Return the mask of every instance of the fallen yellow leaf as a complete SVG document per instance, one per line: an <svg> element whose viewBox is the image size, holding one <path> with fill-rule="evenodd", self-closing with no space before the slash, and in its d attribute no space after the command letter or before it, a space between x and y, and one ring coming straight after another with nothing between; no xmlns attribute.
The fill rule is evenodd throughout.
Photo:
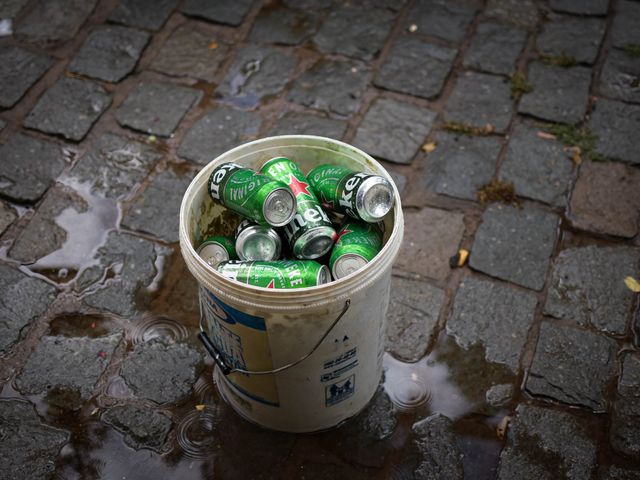
<svg viewBox="0 0 640 480"><path fill-rule="evenodd" d="M429 153L433 152L436 148L436 142L432 141L424 144L421 148L424 152Z"/></svg>
<svg viewBox="0 0 640 480"><path fill-rule="evenodd" d="M564 147L564 151L571 154L571 158L572 162L576 165L580 165L582 162L581 151L580 147L576 146L571 146L573 147Z"/></svg>
<svg viewBox="0 0 640 480"><path fill-rule="evenodd" d="M215 41L211 41L209 45L209 49L213 50L217 48L218 46L217 42Z"/></svg>
<svg viewBox="0 0 640 480"><path fill-rule="evenodd" d="M632 291L636 293L640 293L640 282L632 277L629 276L624 279L625 285Z"/></svg>
<svg viewBox="0 0 640 480"><path fill-rule="evenodd" d="M552 140L556 139L556 136L550 133L542 131L538 131L537 134L538 137L542 139L545 139Z"/></svg>
<svg viewBox="0 0 640 480"><path fill-rule="evenodd" d="M197 404L199 405L195 405L195 409L198 411L203 411L205 409L205 405L203 404Z"/></svg>
<svg viewBox="0 0 640 480"><path fill-rule="evenodd" d="M499 424L496 429L497 437L501 440L503 439L506 433L508 425L512 417L510 416L506 416L501 419L501 420Z"/></svg>

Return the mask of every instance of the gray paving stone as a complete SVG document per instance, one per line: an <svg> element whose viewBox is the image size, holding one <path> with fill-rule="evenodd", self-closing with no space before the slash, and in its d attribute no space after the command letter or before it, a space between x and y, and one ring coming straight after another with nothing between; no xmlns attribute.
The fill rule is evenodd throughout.
<svg viewBox="0 0 640 480"><path fill-rule="evenodd" d="M391 296L387 316L387 327L385 339L385 350L391 353L396 357L408 362L415 362L424 356L431 340L435 333L435 329L444 300L444 291L427 283L398 277L392 277Z"/></svg>
<svg viewBox="0 0 640 480"><path fill-rule="evenodd" d="M229 50L229 46L214 35L204 33L192 25L186 25L178 28L172 33L150 65L153 70L173 76L180 77L186 76L196 78L210 83L214 82L217 73ZM217 45L215 49L210 48L214 40Z"/></svg>
<svg viewBox="0 0 640 480"><path fill-rule="evenodd" d="M605 412L607 407L607 388L616 371L616 355L618 347L614 340L591 332L544 321L541 326L535 353L526 379L525 388L530 394L552 399L569 404L587 407L596 412Z"/></svg>
<svg viewBox="0 0 640 480"><path fill-rule="evenodd" d="M567 201L567 195L572 179L573 163L564 149L564 145L556 140L539 138L537 134L538 130L527 125L521 124L516 126L510 137L505 159L500 169L499 178L512 183L517 195L541 201L556 206L565 206Z"/></svg>
<svg viewBox="0 0 640 480"><path fill-rule="evenodd" d="M0 119L0 131L1 133L4 128L5 128L7 124L5 120Z"/></svg>
<svg viewBox="0 0 640 480"><path fill-rule="evenodd" d="M591 76L591 69L581 66L568 68L536 62L532 62L529 66L528 82L533 88L532 92L523 94L518 107L518 112L532 115L539 118L556 122L575 124L582 120L586 112Z"/></svg>
<svg viewBox="0 0 640 480"><path fill-rule="evenodd" d="M503 406L509 403L513 397L514 393L513 385L507 384L499 384L491 387L486 393L486 400L487 404L494 407L498 407Z"/></svg>
<svg viewBox="0 0 640 480"><path fill-rule="evenodd" d="M189 109L201 99L202 92L194 89L167 83L151 82L140 82L115 112L115 116L119 124L142 132L166 137L170 136Z"/></svg>
<svg viewBox="0 0 640 480"><path fill-rule="evenodd" d="M414 478L427 479L440 479L462 480L464 476L462 457L453 428L453 422L445 416L440 414L434 414L414 424L411 429L416 436L414 443L419 452L419 464L414 473Z"/></svg>
<svg viewBox="0 0 640 480"><path fill-rule="evenodd" d="M560 478L575 480L590 478L596 462L596 447L588 427L576 418L567 413L528 405L518 405L515 417L508 428L506 446L501 452L497 479L502 480L520 478L544 480L554 480Z"/></svg>
<svg viewBox="0 0 640 480"><path fill-rule="evenodd" d="M0 354L4 354L9 351L10 347L21 339L31 323L45 313L55 297L57 292L55 287L43 281L27 276L16 269L0 264L0 317L2 321L0 325Z"/></svg>
<svg viewBox="0 0 640 480"><path fill-rule="evenodd" d="M69 41L73 38L95 7L97 0L39 0L31 7L24 18L20 20L15 31L16 36L19 40L45 47L49 47Z"/></svg>
<svg viewBox="0 0 640 480"><path fill-rule="evenodd" d="M599 84L599 89L602 94L612 98L635 103L640 103L640 61L623 51L615 49L611 49L608 53L601 74Z"/></svg>
<svg viewBox="0 0 640 480"><path fill-rule="evenodd" d="M289 100L312 108L334 113L345 116L350 116L357 111L368 82L370 74L370 67L358 61L352 60L320 60L296 80L288 95Z"/></svg>
<svg viewBox="0 0 640 480"><path fill-rule="evenodd" d="M582 325L590 325L602 331L617 334L624 334L628 316L633 304L634 294L625 286L623 279L627 276L635 276L640 265L640 250L625 246L607 247L588 246L579 248L573 248L562 251L554 263L551 286L549 290L543 312L554 317L573 320Z"/></svg>
<svg viewBox="0 0 640 480"><path fill-rule="evenodd" d="M49 56L41 54L36 54L15 46L5 46L0 49L0 107L10 108L18 102L26 92L49 68L53 64L52 60Z"/></svg>
<svg viewBox="0 0 640 480"><path fill-rule="evenodd" d="M16 388L23 394L38 394L43 393L53 388L59 388L79 392L83 400L89 398L97 381L108 364L115 349L121 339L120 333L110 336L94 338L82 337L46 336L42 339L28 359L15 381Z"/></svg>
<svg viewBox="0 0 640 480"><path fill-rule="evenodd" d="M55 461L61 449L70 439L71 435L69 431L56 428L42 423L33 405L26 401L15 399L1 399L0 404L0 425L2 425L2 442L0 442L0 475L4 478L39 480L50 478L55 469Z"/></svg>
<svg viewBox="0 0 640 480"><path fill-rule="evenodd" d="M557 215L529 207L519 208L492 203L483 214L482 223L476 233L469 264L474 269L495 277L503 279L534 290L541 290L544 284L544 280L556 237L556 231L559 219Z"/></svg>
<svg viewBox="0 0 640 480"><path fill-rule="evenodd" d="M419 33L438 37L451 42L457 42L463 39L466 33L468 27L472 21L475 13L474 9L463 3L448 2L444 0L419 0L409 13L407 24L415 24Z"/></svg>
<svg viewBox="0 0 640 480"><path fill-rule="evenodd" d="M377 55L382 48L387 37L393 25L394 14L387 10L369 8L365 9L355 6L345 6L332 10L313 39L314 44L321 52L339 54L363 60L370 60Z"/></svg>
<svg viewBox="0 0 640 480"><path fill-rule="evenodd" d="M486 360L490 362L504 364L514 373L518 373L518 363L524 345L527 339L527 333L532 324L537 300L534 294L521 292L496 283L468 277L461 282L455 297L452 314L447 323L447 333L454 336L458 345L466 349L474 345L480 345L484 347Z"/></svg>
<svg viewBox="0 0 640 480"><path fill-rule="evenodd" d="M387 170L396 186L399 193L402 194L407 184L407 179L406 175L391 169L387 169Z"/></svg>
<svg viewBox="0 0 640 480"><path fill-rule="evenodd" d="M0 233L1 235L13 222L17 217L17 212L10 206L4 202L0 202Z"/></svg>
<svg viewBox="0 0 640 480"><path fill-rule="evenodd" d="M371 155L399 164L410 164L429 132L437 114L432 110L385 98L377 98L365 116L356 133L353 144Z"/></svg>
<svg viewBox="0 0 640 480"><path fill-rule="evenodd" d="M124 435L124 440L127 445L137 450L144 448L156 451L162 453L167 435L172 425L171 419L162 413L129 405L109 407L102 415L100 420L113 427Z"/></svg>
<svg viewBox="0 0 640 480"><path fill-rule="evenodd" d="M613 405L613 410L610 433L610 440L613 447L618 451L623 454L636 459L640 456L640 355L632 353L626 353L622 361L622 372L618 382L616 399Z"/></svg>
<svg viewBox="0 0 640 480"><path fill-rule="evenodd" d="M630 470L622 468L615 466L611 466L607 467L601 466L599 470L598 480L640 480L640 470Z"/></svg>
<svg viewBox="0 0 640 480"><path fill-rule="evenodd" d="M136 230L151 234L167 242L177 242L179 226L178 222L182 197L193 177L193 173L184 175L176 174L170 167L155 177L152 182L134 202L124 215L122 221L122 225L129 229Z"/></svg>
<svg viewBox="0 0 640 480"><path fill-rule="evenodd" d="M276 121L275 125L270 129L269 134L273 136L280 135L296 134L315 135L341 140L346 130L347 126L345 121L304 113L294 112L291 111L286 113Z"/></svg>
<svg viewBox="0 0 640 480"><path fill-rule="evenodd" d="M9 138L6 144L0 147L0 193L14 200L32 202L39 199L65 167L65 162L61 149L55 144L30 137L21 134L17 134Z"/></svg>
<svg viewBox="0 0 640 480"><path fill-rule="evenodd" d="M59 185L50 190L27 225L20 233L8 252L10 257L23 263L32 263L61 248L67 240L67 231L57 224L56 220L62 212L71 209L78 213L86 212L88 208L86 201L70 188Z"/></svg>
<svg viewBox="0 0 640 480"><path fill-rule="evenodd" d="M509 124L512 114L512 102L510 96L510 87L506 78L479 73L468 72L457 79L456 85L447 102L444 114L445 121L456 122L471 126L484 127L488 124L492 125L496 132L504 132Z"/></svg>
<svg viewBox="0 0 640 480"><path fill-rule="evenodd" d="M484 14L490 17L495 17L507 22L517 25L529 28L534 28L538 21L539 16L536 4L533 0L489 0L485 9Z"/></svg>
<svg viewBox="0 0 640 480"><path fill-rule="evenodd" d="M536 39L537 46L540 53L553 56L564 55L571 57L579 63L594 63L605 32L605 20L593 18L581 18L569 16L554 16L550 21L546 22Z"/></svg>
<svg viewBox="0 0 640 480"><path fill-rule="evenodd" d="M616 12L611 29L611 37L613 46L623 48L627 46L636 46L640 45L640 31L637 27L640 23L640 3L630 0L620 0L616 5Z"/></svg>
<svg viewBox="0 0 640 480"><path fill-rule="evenodd" d="M282 51L268 46L249 45L238 51L233 62L229 68L218 92L240 107L249 108L255 108L264 97L278 94L285 87L294 71L298 60L294 55Z"/></svg>
<svg viewBox="0 0 640 480"><path fill-rule="evenodd" d="M634 164L640 164L640 157L638 153L640 146L640 137L636 134L640 129L640 106L628 104L621 102L599 98L597 102L589 123L589 128L598 138L596 148L598 153L609 158L617 159Z"/></svg>
<svg viewBox="0 0 640 480"><path fill-rule="evenodd" d="M479 24L470 44L465 53L463 65L468 68L473 68L491 73L507 75L515 71L516 62L525 44L527 32L519 28L491 22Z"/></svg>
<svg viewBox="0 0 640 480"><path fill-rule="evenodd" d="M419 211L409 210L404 211L405 223L404 240L398 257L394 266L400 269L428 277L443 282L450 275L449 258L456 253L464 232L464 214L432 208L423 208ZM423 227L429 225L428 229Z"/></svg>
<svg viewBox="0 0 640 480"><path fill-rule="evenodd" d="M471 200L475 200L477 189L488 183L491 179L495 170L496 161L501 148L500 140L495 137L472 137L444 132L438 132L435 137L436 148L432 153L428 154L427 165L421 180L425 187L438 193L454 197Z"/></svg>
<svg viewBox="0 0 640 480"><path fill-rule="evenodd" d="M609 0L550 0L549 4L552 9L556 11L581 15L607 15L609 4Z"/></svg>
<svg viewBox="0 0 640 480"><path fill-rule="evenodd" d="M399 38L393 46L374 79L374 84L379 87L426 98L433 98L439 95L451 69L457 50L429 43L418 38L407 36Z"/></svg>
<svg viewBox="0 0 640 480"><path fill-rule="evenodd" d="M601 163L590 162L583 164L571 198L569 219L576 227L587 230L629 238L634 237L638 231L640 219L640 197L638 193L640 186L640 171L632 167L617 163Z"/></svg>
<svg viewBox="0 0 640 480"><path fill-rule="evenodd" d="M191 128L186 134L177 151L178 155L196 163L205 164L226 151L244 142L254 139L260 129L261 118L257 113L240 111L229 107L221 106L206 112Z"/></svg>
<svg viewBox="0 0 640 480"><path fill-rule="evenodd" d="M252 6L253 0L221 0L213 2L206 0L188 0L182 5L181 10L185 15L201 18L215 22L234 26L239 25Z"/></svg>
<svg viewBox="0 0 640 480"><path fill-rule="evenodd" d="M129 26L153 30L157 30L163 25L179 2L179 0L121 0L118 5L109 18L110 21L123 24Z"/></svg>
<svg viewBox="0 0 640 480"><path fill-rule="evenodd" d="M68 140L79 141L84 138L92 126L111 103L112 95L96 83L89 81L72 78L63 77L47 90L39 99L24 121L26 127L36 129L46 133L63 135Z"/></svg>
<svg viewBox="0 0 640 480"><path fill-rule="evenodd" d="M11 19L15 17L20 11L28 2L28 0L4 0L0 6L0 18L5 19Z"/></svg>
<svg viewBox="0 0 640 480"><path fill-rule="evenodd" d="M262 9L256 18L249 39L254 42L263 43L269 43L287 45L298 45L312 36L317 31L319 20L319 13L314 6L309 10L305 8L306 11L293 10L285 8L277 8L269 7Z"/></svg>
<svg viewBox="0 0 640 480"><path fill-rule="evenodd" d="M155 163L162 159L163 153L149 145L120 136L108 133L100 137L84 155L78 160L69 173L70 177L85 185L89 183L91 193L110 198L117 198L126 196L145 178Z"/></svg>
<svg viewBox="0 0 640 480"><path fill-rule="evenodd" d="M189 345L181 343L164 343L160 340L154 340L138 345L125 359L122 364L121 375L137 397L148 399L157 403L165 403L178 401L190 392L197 376L196 371L202 360L201 354Z"/></svg>
<svg viewBox="0 0 640 480"><path fill-rule="evenodd" d="M311 8L324 9L333 6L333 0L283 0L283 4L291 8L296 8L302 10L307 10Z"/></svg>
<svg viewBox="0 0 640 480"><path fill-rule="evenodd" d="M157 275L156 262L160 262L173 253L171 249L157 245L147 240L126 233L109 232L105 245L99 248L94 256L93 265L82 272L76 280L76 289L81 290L93 287L83 294L83 302L90 307L109 312L125 317L131 317L144 310L149 300L148 296L150 287Z"/></svg>
<svg viewBox="0 0 640 480"><path fill-rule="evenodd" d="M137 30L118 26L102 26L95 29L91 32L78 52L69 65L67 70L83 75L109 82L118 82L133 71L149 39L148 34Z"/></svg>

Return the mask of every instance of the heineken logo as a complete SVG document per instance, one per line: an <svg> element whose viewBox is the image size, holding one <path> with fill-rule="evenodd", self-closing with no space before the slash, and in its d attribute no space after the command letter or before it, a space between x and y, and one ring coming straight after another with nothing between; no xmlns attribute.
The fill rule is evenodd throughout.
<svg viewBox="0 0 640 480"><path fill-rule="evenodd" d="M289 181L288 185L297 199L300 194L303 194L312 197L312 194L308 191L309 184L301 181L291 174L289 176Z"/></svg>
<svg viewBox="0 0 640 480"><path fill-rule="evenodd" d="M284 227L285 233L290 240L294 236L296 232L310 224L318 224L324 222L330 225L330 220L320 205L316 204L295 215L289 224Z"/></svg>
<svg viewBox="0 0 640 480"><path fill-rule="evenodd" d="M348 209L351 209L354 204L353 194L357 189L364 179L368 177L369 175L362 173L357 173L353 175L346 181L344 189L341 194L339 200L339 205Z"/></svg>
<svg viewBox="0 0 640 480"><path fill-rule="evenodd" d="M233 163L227 163L222 165L213 171L209 179L209 192L212 197L216 200L220 200L220 188L221 184L224 179L229 173L242 168L241 166Z"/></svg>

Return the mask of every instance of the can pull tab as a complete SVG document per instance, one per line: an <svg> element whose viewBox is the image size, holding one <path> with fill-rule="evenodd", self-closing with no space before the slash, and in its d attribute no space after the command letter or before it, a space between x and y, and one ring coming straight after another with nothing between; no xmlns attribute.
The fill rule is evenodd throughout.
<svg viewBox="0 0 640 480"><path fill-rule="evenodd" d="M325 339L332 331L348 310L350 306L351 300L347 299L341 312L322 336L308 353L297 360L271 370L257 371L247 370L239 368L231 368L225 361L221 353L211 340L204 329L203 320L204 319L202 305L200 301L200 330L198 336L207 351L211 356L220 370L225 376L234 373L239 373L251 375L262 375L279 373L299 364L314 353Z"/></svg>

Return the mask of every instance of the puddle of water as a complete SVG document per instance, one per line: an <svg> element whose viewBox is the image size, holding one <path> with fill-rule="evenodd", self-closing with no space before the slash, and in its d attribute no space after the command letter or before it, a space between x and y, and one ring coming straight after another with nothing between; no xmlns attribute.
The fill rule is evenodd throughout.
<svg viewBox="0 0 640 480"><path fill-rule="evenodd" d="M196 459L205 459L215 455L217 451L221 449L219 429L223 427L222 422L222 411L220 407L215 405L207 405L200 410L192 410L185 414L178 422L176 429L176 440L182 451L186 457Z"/></svg>
<svg viewBox="0 0 640 480"><path fill-rule="evenodd" d="M126 337L133 345L145 343L155 338L165 338L175 342L181 342L190 338L190 333L188 328L182 323L169 317L152 315L148 314L132 322L127 328Z"/></svg>
<svg viewBox="0 0 640 480"><path fill-rule="evenodd" d="M122 330L123 326L121 322L109 316L88 314L71 313L56 317L51 321L49 335L55 336L78 337L85 337L96 338L109 335Z"/></svg>
<svg viewBox="0 0 640 480"><path fill-rule="evenodd" d="M121 213L115 201L91 193L91 182L81 182L72 178L63 178L61 182L75 191L87 204L87 210L79 213L73 208L68 208L62 211L55 219L55 223L66 232L66 239L61 248L39 259L33 264L28 266L31 270L59 283L66 283L73 279L79 271L89 266L92 262L94 251L105 242L108 231L114 229L118 225Z"/></svg>

